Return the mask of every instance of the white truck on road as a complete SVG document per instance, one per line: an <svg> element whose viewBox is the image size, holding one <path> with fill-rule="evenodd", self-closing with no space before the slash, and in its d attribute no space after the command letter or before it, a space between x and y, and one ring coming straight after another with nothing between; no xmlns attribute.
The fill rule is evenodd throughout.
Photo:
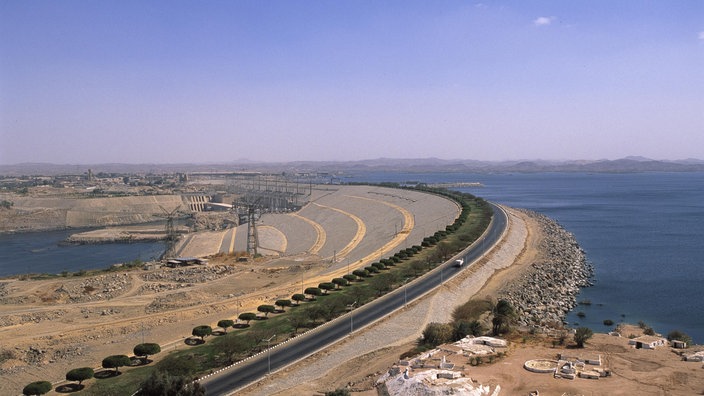
<svg viewBox="0 0 704 396"><path fill-rule="evenodd" d="M464 263L464 259L456 259L454 263L454 267L462 267Z"/></svg>

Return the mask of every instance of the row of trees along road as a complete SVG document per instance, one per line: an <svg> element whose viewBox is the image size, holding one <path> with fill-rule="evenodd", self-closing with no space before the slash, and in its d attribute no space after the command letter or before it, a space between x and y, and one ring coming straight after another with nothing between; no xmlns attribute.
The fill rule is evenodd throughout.
<svg viewBox="0 0 704 396"><path fill-rule="evenodd" d="M112 374L104 374L99 377L106 378L120 374L119 369L121 367L147 364L151 361L147 358L162 351L159 344L153 343L143 343L135 346L133 350L134 355L138 358L138 362L126 355L112 355L104 358L101 363L101 367L105 369L116 369ZM91 379L97 375L92 367L81 367L69 370L65 376L66 381L77 382L75 385L59 385L56 390L63 393L77 391L83 389L83 381ZM23 395L42 395L51 391L53 387L51 383L47 381L36 381L25 386L23 390Z"/></svg>
<svg viewBox="0 0 704 396"><path fill-rule="evenodd" d="M223 332L217 333L208 325L201 325L193 328L192 335L204 343L206 337L215 334L224 335L214 339L214 346L224 358L218 362L213 359L213 368L228 364L263 350L263 341L273 339L274 345L280 337L295 336L301 328L312 328L327 320L331 320L354 307L358 307L433 268L452 254L461 250L479 237L489 224L491 213L489 205L483 200L467 194L457 194L443 191L461 204L462 211L453 224L423 239L421 244L402 249L393 255L330 281L321 283L316 287L307 287L300 293L295 293L288 299L277 299L273 305L264 304L257 307L257 312L241 312L235 320L223 319L216 324ZM470 225L464 226L473 208L477 211ZM413 259L421 252L425 252L421 259ZM241 331L228 333L230 327ZM288 314L271 317L270 314ZM288 308L294 308L287 313Z"/></svg>
<svg viewBox="0 0 704 396"><path fill-rule="evenodd" d="M240 313L235 320L229 318L220 320L217 324L223 336L214 338L214 342L205 343L205 338L215 333L210 325L201 325L193 328L192 335L199 338L203 346L171 354L157 363L156 370L140 384L143 389L165 389L164 387L183 385L179 378L191 377L199 373L227 365L253 354L263 349L262 341L274 339L272 345L278 341L275 335L286 337L286 333L294 336L303 328L313 328L326 320L330 320L354 307L358 307L435 267L437 263L445 261L452 253L460 251L479 237L489 224L492 210L483 199L467 194L461 194L448 191L429 190L434 193L444 195L457 201L463 209L453 224L423 239L421 244L401 250L389 257L330 281L321 283L316 287L305 288L304 293L295 293L288 299L276 300L273 305L262 304L256 309L263 317L253 312ZM103 367L119 373L119 367L131 365L130 358L124 355L115 355L103 359ZM142 346L139 350L135 347L134 355L143 357L146 363L155 350ZM179 395L198 395L202 388L192 386ZM299 307L283 315L276 315L270 318L269 314L282 314L293 307ZM476 215L468 222L473 207ZM235 332L227 332L228 328L242 329ZM138 370L130 370L128 374L141 372ZM257 321L256 326L250 326L251 321ZM149 394L168 394L164 393L144 393ZM422 252L421 258L415 258Z"/></svg>

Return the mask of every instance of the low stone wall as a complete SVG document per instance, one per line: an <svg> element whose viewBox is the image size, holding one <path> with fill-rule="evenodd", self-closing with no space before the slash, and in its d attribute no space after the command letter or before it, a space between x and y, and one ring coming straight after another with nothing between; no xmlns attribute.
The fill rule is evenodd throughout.
<svg viewBox="0 0 704 396"><path fill-rule="evenodd" d="M528 271L520 278L510 283L499 292L499 298L509 301L515 308L518 315L518 325L546 329L560 327L564 321L568 312L576 306L576 297L579 292L580 288L591 286L590 280L593 274L593 267L587 263L585 254L578 244L573 234L567 231L556 222L544 215L522 209L520 210L538 222L544 235L539 248L543 253L542 261L533 263Z"/></svg>

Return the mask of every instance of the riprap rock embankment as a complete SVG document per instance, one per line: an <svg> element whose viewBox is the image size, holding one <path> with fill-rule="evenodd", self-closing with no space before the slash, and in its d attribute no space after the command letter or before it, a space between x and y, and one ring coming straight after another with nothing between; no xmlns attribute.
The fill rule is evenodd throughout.
<svg viewBox="0 0 704 396"><path fill-rule="evenodd" d="M581 288L591 286L590 280L593 275L593 267L587 262L585 253L578 244L573 234L548 217L531 211L521 210L536 221L540 226L543 236L539 249L542 253L539 261L532 264L527 272L504 288L499 293L499 297L508 301L514 306L518 315L518 325L544 329L561 327L569 311L577 305L576 297Z"/></svg>

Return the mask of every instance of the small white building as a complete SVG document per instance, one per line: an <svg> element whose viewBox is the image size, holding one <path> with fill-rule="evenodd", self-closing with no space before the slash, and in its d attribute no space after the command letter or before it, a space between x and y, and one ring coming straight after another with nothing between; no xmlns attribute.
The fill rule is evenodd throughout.
<svg viewBox="0 0 704 396"><path fill-rule="evenodd" d="M659 346L663 346L667 345L667 341L665 338L653 336L644 335L644 336L639 337L629 340L629 345L633 345L637 349L655 349Z"/></svg>
<svg viewBox="0 0 704 396"><path fill-rule="evenodd" d="M670 343L673 348L682 349L686 349L687 347L687 343L683 341L677 340L672 340Z"/></svg>

